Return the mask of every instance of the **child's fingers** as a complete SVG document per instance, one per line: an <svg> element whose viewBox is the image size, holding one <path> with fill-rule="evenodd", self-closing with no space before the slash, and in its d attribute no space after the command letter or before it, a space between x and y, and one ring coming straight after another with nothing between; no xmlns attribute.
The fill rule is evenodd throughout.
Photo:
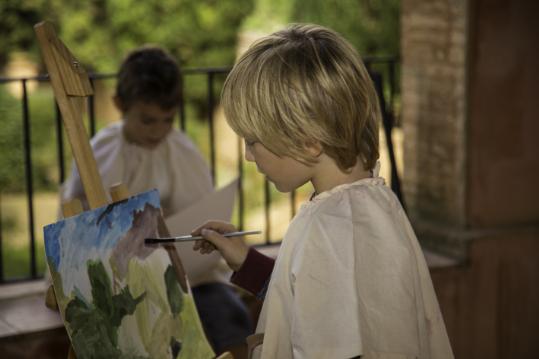
<svg viewBox="0 0 539 359"><path fill-rule="evenodd" d="M198 250L202 248L202 243L203 245L204 240L196 240L193 246L193 250L197 251Z"/></svg>
<svg viewBox="0 0 539 359"><path fill-rule="evenodd" d="M202 245L205 252L205 253L209 253L216 249L215 245L207 241L204 241L204 243Z"/></svg>
<svg viewBox="0 0 539 359"><path fill-rule="evenodd" d="M214 245L206 240L197 240L193 246L193 250L198 251L202 254L210 253L214 251L216 249L215 245Z"/></svg>
<svg viewBox="0 0 539 359"><path fill-rule="evenodd" d="M214 230L206 228L202 228L204 229L201 229L200 234L201 235L205 238L205 244L202 245L206 248L207 248L211 247L220 249L228 240L227 238L221 235L221 234Z"/></svg>
<svg viewBox="0 0 539 359"><path fill-rule="evenodd" d="M199 235L203 236L204 240L197 241L192 249L199 250L201 254L210 253L217 249L221 254L231 269L238 270L246 259L249 248L245 243L243 237L233 237L229 238L225 237L220 233L212 229L206 228L199 228Z"/></svg>
<svg viewBox="0 0 539 359"><path fill-rule="evenodd" d="M203 229L210 229L215 231L219 233L227 233L236 231L236 230L235 226L230 223L222 221L212 220L206 222L192 231L191 234L195 236L197 235L201 235L202 228Z"/></svg>

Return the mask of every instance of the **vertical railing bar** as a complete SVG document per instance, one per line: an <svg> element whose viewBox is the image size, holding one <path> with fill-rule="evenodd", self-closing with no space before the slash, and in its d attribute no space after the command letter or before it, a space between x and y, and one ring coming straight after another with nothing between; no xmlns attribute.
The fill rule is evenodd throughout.
<svg viewBox="0 0 539 359"><path fill-rule="evenodd" d="M95 108L95 101L94 94L93 94L89 96L88 97L89 119L90 137L94 137L96 130ZM94 80L90 78L90 82L93 89L94 87Z"/></svg>
<svg viewBox="0 0 539 359"><path fill-rule="evenodd" d="M215 187L216 182L216 178L215 149L215 134L213 113L214 105L213 87L214 73L212 72L208 72L208 82L207 86L208 94L208 118L209 126L210 148L210 159L212 182Z"/></svg>
<svg viewBox="0 0 539 359"><path fill-rule="evenodd" d="M394 115L394 105L395 83L395 62L392 58L392 60L388 62L389 68L389 99L388 101L391 114ZM393 124L394 126L394 122L393 120Z"/></svg>
<svg viewBox="0 0 539 359"><path fill-rule="evenodd" d="M58 105L54 99L55 111L56 128L57 146L58 164L59 168L59 186L63 183L65 179L65 168L64 149L62 125L62 120L61 113L59 109Z"/></svg>
<svg viewBox="0 0 539 359"><path fill-rule="evenodd" d="M264 205L265 221L266 225L265 232L265 240L266 244L270 244L271 242L271 228L270 207L271 203L269 202L271 201L270 196L270 191L269 182L267 178L264 178Z"/></svg>
<svg viewBox="0 0 539 359"><path fill-rule="evenodd" d="M185 105L184 90L184 81L183 76L180 82L180 89L179 110L179 114L180 128L182 132L186 131Z"/></svg>
<svg viewBox="0 0 539 359"><path fill-rule="evenodd" d="M3 218L2 211L2 192L0 189L0 283L4 283L4 272L3 251L3 237L2 232L3 234L2 221L2 216Z"/></svg>
<svg viewBox="0 0 539 359"><path fill-rule="evenodd" d="M374 77L378 80L374 80L375 87L379 97L379 102L382 113L383 128L386 139L386 143L391 167L391 188L399 199L404 209L406 209L404 199L402 195L399 176L398 175L393 143L392 136L392 129L393 125L392 114L387 108L387 104L383 95L383 86L384 80L381 74L379 73Z"/></svg>
<svg viewBox="0 0 539 359"><path fill-rule="evenodd" d="M238 222L239 230L243 230L244 226L244 189L243 182L244 178L243 155L242 147L243 141L238 135L238 172L239 176L238 181L238 206L239 204L238 212L239 220Z"/></svg>
<svg viewBox="0 0 539 359"><path fill-rule="evenodd" d="M290 194L291 215L291 219L294 218L294 217L296 213L296 190L293 190Z"/></svg>
<svg viewBox="0 0 539 359"><path fill-rule="evenodd" d="M26 176L25 181L27 196L29 240L30 246L30 270L32 278L37 278L35 220L34 193L31 139L31 124L27 82L30 78L21 78L22 89L23 101L23 135L25 170ZM214 76L217 72L213 69L200 69L208 75L208 111L210 146L210 156L212 180L216 184L216 153L214 113L215 101L214 90ZM245 174L241 144L241 139L238 139L239 143L238 154L238 169L239 175L238 188L239 206L238 210L239 226L242 230L246 223L245 208ZM59 172L59 182L61 183L65 180L66 172L62 124L60 112L55 102L56 118L56 128ZM393 113L395 104L396 85L396 59L382 61L388 64L389 85L386 111ZM271 244L271 195L269 182L265 179L264 186L264 201L266 225L266 244ZM88 98L89 112L89 121L90 132L93 136L96 131L96 106L95 97ZM179 105L180 129L185 132L187 124L185 98L183 92L184 85L182 82L182 93ZM6 283L5 268L2 227L0 222L0 282ZM297 193L290 193L291 210L291 217L296 215L296 207ZM381 63L375 60L366 62L367 69L372 70L373 63ZM394 167L396 178L395 187L400 187L398 173ZM393 147L391 142L388 146Z"/></svg>
<svg viewBox="0 0 539 359"><path fill-rule="evenodd" d="M33 180L31 156L31 133L29 117L29 111L27 87L27 79L22 79L23 111L23 134L25 162L26 185L27 191L28 218L30 239L30 270L32 278L37 278L36 255L35 244L34 221L33 198Z"/></svg>

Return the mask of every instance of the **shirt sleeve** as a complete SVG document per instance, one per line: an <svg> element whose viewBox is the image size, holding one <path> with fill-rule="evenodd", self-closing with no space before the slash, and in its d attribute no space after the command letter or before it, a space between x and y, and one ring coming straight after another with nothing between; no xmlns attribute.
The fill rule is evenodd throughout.
<svg viewBox="0 0 539 359"><path fill-rule="evenodd" d="M265 296L271 275L275 262L275 260L262 254L251 247L245 261L241 267L237 272L234 272L231 278L231 282L254 294L258 299L263 300Z"/></svg>

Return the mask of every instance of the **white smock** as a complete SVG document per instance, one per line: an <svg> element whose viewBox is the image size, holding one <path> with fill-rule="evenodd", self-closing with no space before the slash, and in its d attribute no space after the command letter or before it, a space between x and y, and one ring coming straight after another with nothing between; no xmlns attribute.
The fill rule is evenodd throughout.
<svg viewBox="0 0 539 359"><path fill-rule="evenodd" d="M155 188L159 190L161 205L165 216L177 213L186 208L213 190L209 168L195 146L186 135L174 129L153 149L143 148L127 141L123 133L123 121L114 123L99 131L90 141L104 187L107 189L120 182L126 185L130 194L138 194ZM227 275L219 265L220 255L216 253L210 256L205 256L192 250L192 243L184 243L179 253L192 286L208 282L227 282ZM86 210L87 206L80 178L75 165L73 165L71 175L62 186L60 193L62 202L75 198L81 199Z"/></svg>
<svg viewBox="0 0 539 359"><path fill-rule="evenodd" d="M424 256L408 219L394 193L386 186L382 178L374 177L338 186L305 203L291 223L283 239L267 291L256 332L265 334L262 346L255 349L253 357L272 358L349 358L360 355L364 358L418 358L425 359L454 358Z"/></svg>

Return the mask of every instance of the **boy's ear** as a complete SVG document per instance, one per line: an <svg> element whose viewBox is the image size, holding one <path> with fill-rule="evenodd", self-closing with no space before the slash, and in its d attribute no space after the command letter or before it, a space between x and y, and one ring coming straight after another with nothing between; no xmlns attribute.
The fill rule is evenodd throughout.
<svg viewBox="0 0 539 359"><path fill-rule="evenodd" d="M321 144L317 141L309 141L304 146L308 154L314 157L319 157L323 152L323 148Z"/></svg>

